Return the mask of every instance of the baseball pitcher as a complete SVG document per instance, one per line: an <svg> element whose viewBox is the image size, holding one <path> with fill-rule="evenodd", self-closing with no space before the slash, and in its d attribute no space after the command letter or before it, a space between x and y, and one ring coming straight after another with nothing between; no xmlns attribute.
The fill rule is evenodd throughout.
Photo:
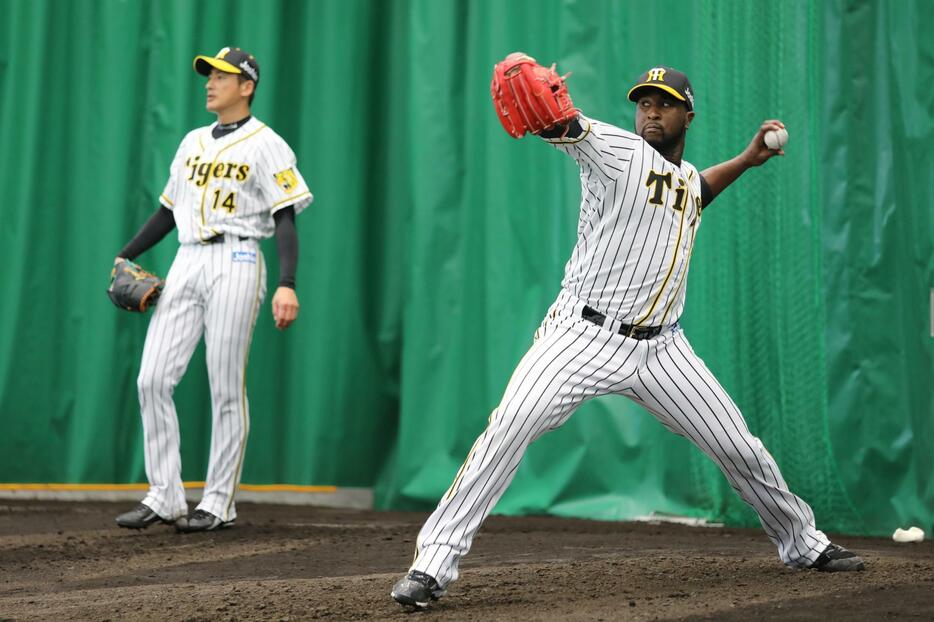
<svg viewBox="0 0 934 622"><path fill-rule="evenodd" d="M530 442L563 424L583 401L606 394L623 395L641 405L671 431L687 438L718 465L733 488L757 513L781 560L790 567L834 571L863 570L862 559L834 544L815 525L812 508L789 490L772 456L748 428L738 408L692 348L678 323L684 306L689 261L705 207L744 172L784 152L764 145L765 132L784 128L780 120L763 121L747 147L734 158L700 172L682 158L686 134L695 114L695 94L685 74L669 67L653 67L640 77L627 96L636 106L634 133L587 117L574 108L563 78L519 52L496 65L490 91L503 129L516 138L532 132L575 160L580 168L581 200L577 242L567 263L560 292L536 333L532 347L520 362L486 428L474 444L456 478L418 534L416 556L408 574L395 584L391 596L406 608L424 608L458 578L458 562L469 550L475 534L511 481Z"/></svg>

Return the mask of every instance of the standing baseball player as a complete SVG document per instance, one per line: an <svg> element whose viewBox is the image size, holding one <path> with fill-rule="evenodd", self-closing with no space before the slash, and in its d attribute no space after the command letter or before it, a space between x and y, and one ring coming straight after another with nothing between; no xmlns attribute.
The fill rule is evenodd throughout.
<svg viewBox="0 0 934 622"><path fill-rule="evenodd" d="M297 318L299 303L294 289L298 247L294 219L312 200L312 195L297 168L296 157L285 141L263 122L251 116L250 107L260 78L257 59L240 49L224 47L216 56L196 56L193 69L206 77L206 109L216 114L217 123L188 132L177 150L158 209L133 240L120 251L114 263L139 256L176 227L180 245L147 332L138 382L145 446L145 466L150 488L140 505L115 519L121 527L143 529L156 522L172 523L182 532L207 531L232 526L236 516L234 496L239 484L249 426L249 412L246 391L246 369L253 328L266 292L266 268L259 240L276 235L281 277L271 304L276 328L285 329ZM203 496L195 511L189 516L181 475L179 427L172 396L203 333L213 408L210 459Z"/></svg>
<svg viewBox="0 0 934 622"><path fill-rule="evenodd" d="M788 489L772 456L750 431L736 405L693 350L678 323L684 304L687 269L704 208L742 173L784 152L765 147L764 133L784 126L779 120L764 121L746 148L736 157L700 172L682 159L686 133L694 117L694 94L686 75L669 67L655 67L643 74L628 93L636 108L634 133L588 118L574 108L562 78L518 52L496 66L491 91L503 127L515 138L532 131L578 162L582 195L577 243L566 266L561 290L536 333L534 343L513 374L502 399L447 492L418 534L416 556L408 574L395 584L391 597L406 607L423 608L444 594L448 585L458 578L458 562L469 550L477 530L510 483L530 442L563 424L579 405L590 398L613 393L628 397L648 410L668 429L689 439L718 465L735 491L757 512L762 525L786 566L832 571L862 570L862 559L832 542L815 526L812 508Z"/></svg>

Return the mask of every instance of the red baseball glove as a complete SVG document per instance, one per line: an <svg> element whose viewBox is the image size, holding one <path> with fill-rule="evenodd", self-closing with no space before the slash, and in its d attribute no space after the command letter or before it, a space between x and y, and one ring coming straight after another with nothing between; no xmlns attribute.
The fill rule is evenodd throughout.
<svg viewBox="0 0 934 622"><path fill-rule="evenodd" d="M498 117L505 130L513 137L520 138L527 132L538 134L559 124L566 124L577 115L565 83L566 76L559 76L555 71L555 66L546 69L525 53L517 52L508 55L503 61L495 65L491 85L491 94Z"/></svg>

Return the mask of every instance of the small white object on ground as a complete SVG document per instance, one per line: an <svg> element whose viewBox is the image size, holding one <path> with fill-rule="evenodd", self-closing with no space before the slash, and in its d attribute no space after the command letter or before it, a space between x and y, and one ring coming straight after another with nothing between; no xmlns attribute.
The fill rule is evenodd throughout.
<svg viewBox="0 0 934 622"><path fill-rule="evenodd" d="M899 528L896 529L892 537L894 541L902 543L917 542L923 541L924 537L924 531L915 526L913 526L906 530Z"/></svg>

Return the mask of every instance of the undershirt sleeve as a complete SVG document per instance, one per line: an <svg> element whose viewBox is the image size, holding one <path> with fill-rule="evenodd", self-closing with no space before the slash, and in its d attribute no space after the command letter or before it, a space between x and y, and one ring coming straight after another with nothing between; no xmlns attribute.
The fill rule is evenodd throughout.
<svg viewBox="0 0 934 622"><path fill-rule="evenodd" d="M577 117L568 122L567 126L557 125L551 129L541 131L540 136L546 139L566 138L575 139L582 135L583 129Z"/></svg>
<svg viewBox="0 0 934 622"><path fill-rule="evenodd" d="M118 256L126 259L133 260L159 242L171 231L175 228L175 221L172 211L161 205L158 209L142 227L133 239L119 251Z"/></svg>
<svg viewBox="0 0 934 622"><path fill-rule="evenodd" d="M298 256L298 241L295 223L295 213L294 206L290 206L277 210L273 215L275 223L275 234L279 263L279 270L280 274L279 285L295 290L295 279Z"/></svg>
<svg viewBox="0 0 934 622"><path fill-rule="evenodd" d="M713 200L715 198L705 178L701 174L700 178L701 196L701 209L706 208Z"/></svg>

